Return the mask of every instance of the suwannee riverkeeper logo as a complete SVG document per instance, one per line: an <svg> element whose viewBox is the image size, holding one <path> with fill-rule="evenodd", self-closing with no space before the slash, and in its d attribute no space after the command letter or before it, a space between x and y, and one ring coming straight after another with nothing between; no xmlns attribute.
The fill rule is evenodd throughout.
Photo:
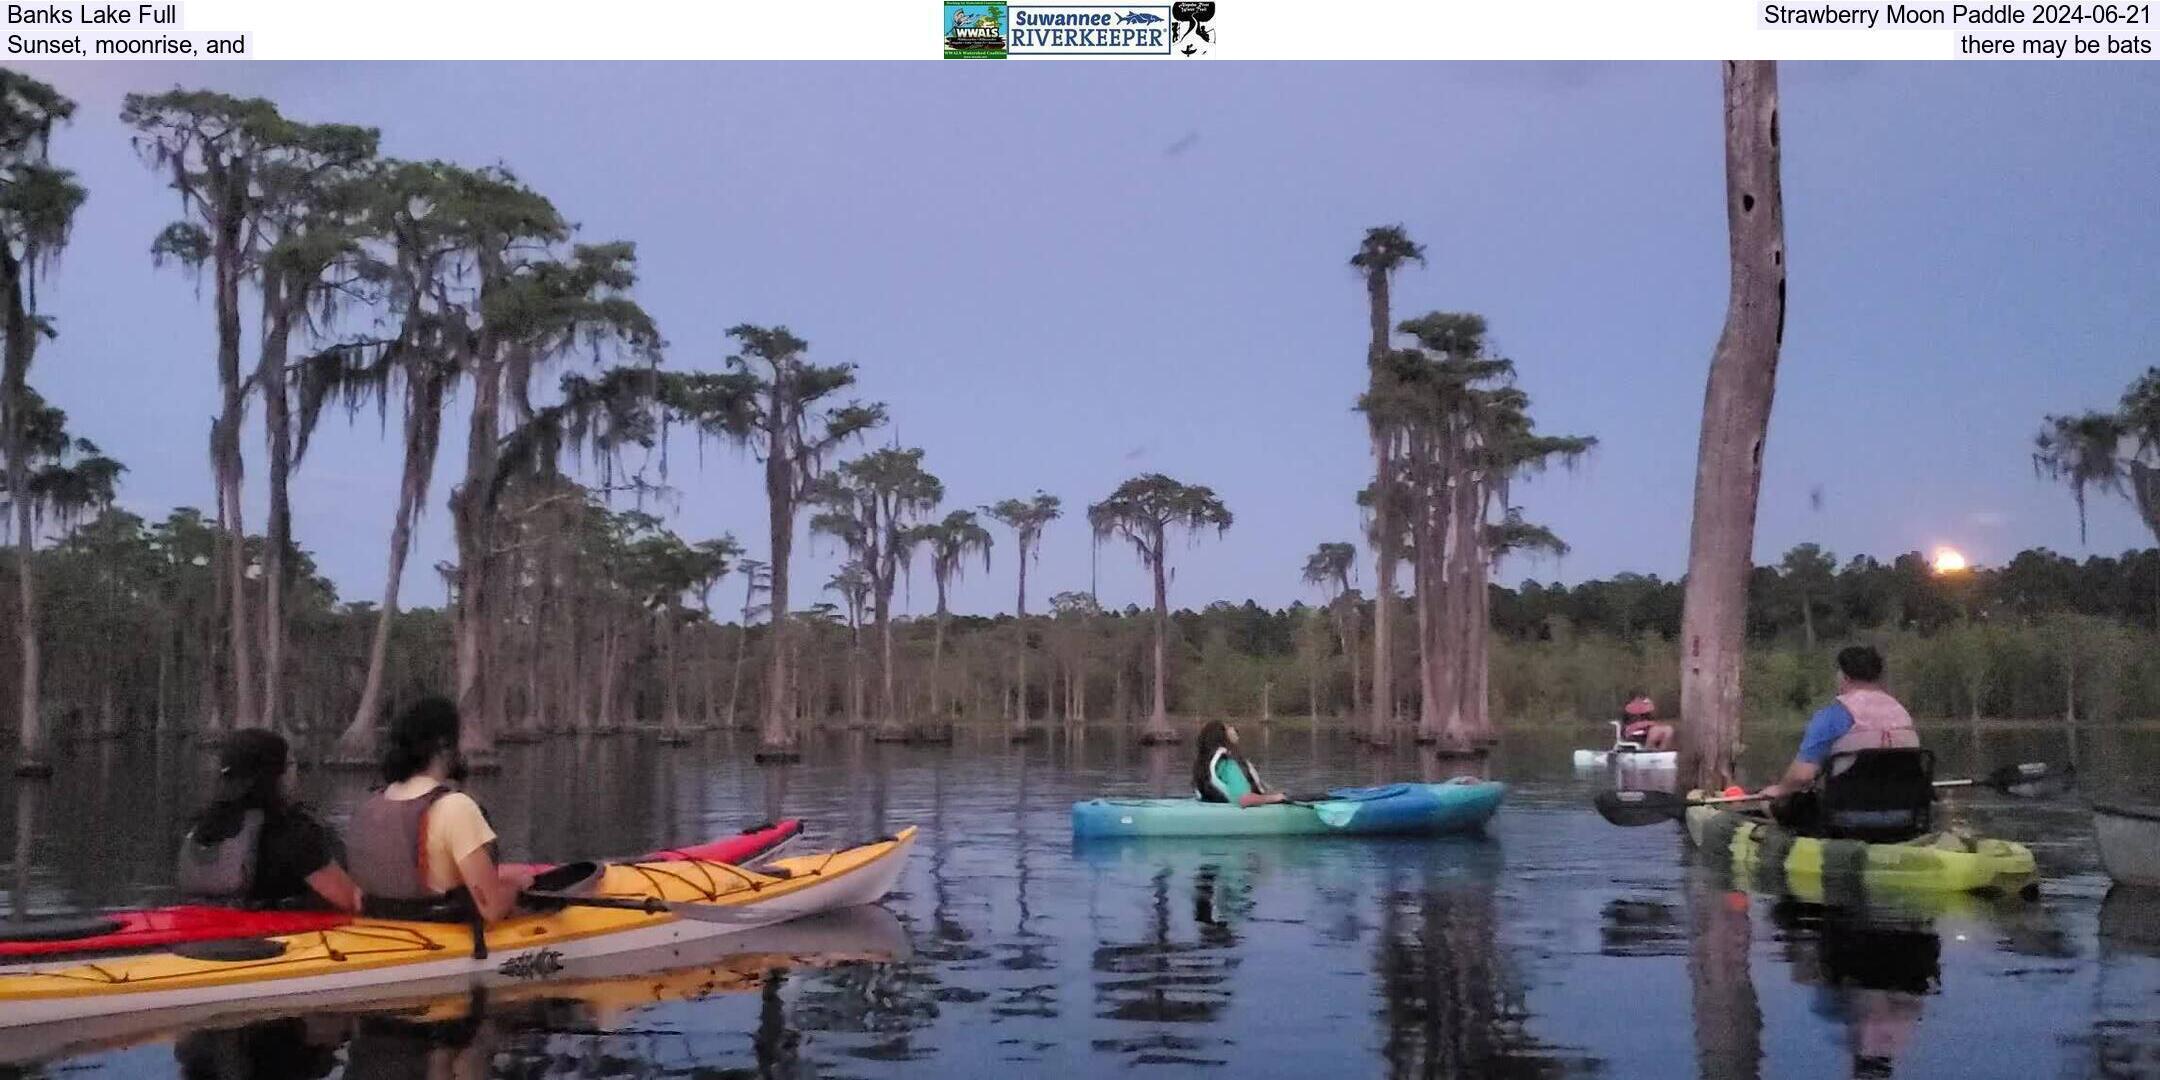
<svg viewBox="0 0 2160 1080"><path fill-rule="evenodd" d="M999 59L1009 57L1160 57L1205 55L1214 43L1216 3L1140 4L1002 4L979 0L944 0L942 29L945 57L952 59Z"/></svg>

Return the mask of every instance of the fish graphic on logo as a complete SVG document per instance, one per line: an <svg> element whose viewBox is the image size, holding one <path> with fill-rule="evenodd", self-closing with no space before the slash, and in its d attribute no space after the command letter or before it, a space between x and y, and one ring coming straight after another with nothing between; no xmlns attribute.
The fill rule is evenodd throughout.
<svg viewBox="0 0 2160 1080"><path fill-rule="evenodd" d="M1151 24L1163 21L1161 16L1146 12L1127 12L1120 15L1118 22L1122 24Z"/></svg>

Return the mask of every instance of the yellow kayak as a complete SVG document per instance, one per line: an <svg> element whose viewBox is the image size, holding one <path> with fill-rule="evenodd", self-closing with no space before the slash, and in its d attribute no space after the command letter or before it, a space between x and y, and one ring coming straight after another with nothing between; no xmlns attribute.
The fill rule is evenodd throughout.
<svg viewBox="0 0 2160 1080"><path fill-rule="evenodd" d="M304 1005L348 1003L477 985L510 985L579 977L597 961L636 952L649 968L663 968L697 942L882 899L897 878L917 832L912 826L889 838L847 849L778 860L756 871L700 860L610 865L590 893L600 899L698 904L720 909L716 919L689 918L665 912L573 906L551 913L514 917L489 928L479 949L470 928L451 924L362 919L335 929L120 957L0 967L0 1030L118 1014L178 1011L197 1019L275 1002Z"/></svg>
<svg viewBox="0 0 2160 1080"><path fill-rule="evenodd" d="M768 971L902 960L912 954L906 931L894 914L879 906L859 905L781 924L713 938L675 948L664 961L643 953L624 953L579 965L575 977L546 982L492 986L480 992L467 985L431 993L417 986L381 991L360 1000L307 999L302 1013L325 1038L344 1039L358 1017L385 1018L422 1024L468 1019L481 1004L498 1015L521 1004L571 1003L581 1019L604 1031L620 1024L629 1014L654 1005L759 989ZM62 1023L0 1030L0 1062L14 1063L123 1048L202 1031L235 1030L300 1011L290 1001L270 1000L247 1006L96 1016Z"/></svg>
<svg viewBox="0 0 2160 1080"><path fill-rule="evenodd" d="M1693 843L1712 858L1728 858L1735 873L1774 889L1796 887L1835 899L1845 890L1870 895L2019 891L2032 883L2036 871L2033 856L2025 846L2003 840L1971 837L1955 830L1934 833L1899 843L1872 843L1802 837L1761 817L1720 807L1696 806L1686 810L1686 828Z"/></svg>

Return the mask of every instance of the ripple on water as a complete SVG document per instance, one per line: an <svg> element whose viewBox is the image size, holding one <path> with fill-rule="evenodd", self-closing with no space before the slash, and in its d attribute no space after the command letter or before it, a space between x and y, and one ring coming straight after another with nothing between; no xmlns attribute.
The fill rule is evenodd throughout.
<svg viewBox="0 0 2160 1080"><path fill-rule="evenodd" d="M2106 890L2080 805L1955 795L1957 821L2032 844L2049 879L2037 902L1945 903L1927 911L1837 910L1756 895L1692 861L1676 827L1613 829L1587 808L1603 777L1574 775L1567 754L1597 732L1514 733L1487 766L1513 790L1485 837L1425 841L1261 840L1073 845L1067 808L1094 794L1170 794L1185 771L1180 749L1147 753L1117 732L1015 745L987 736L932 750L840 738L813 740L807 762L778 777L754 767L726 736L670 752L629 738L514 748L507 771L478 785L513 853L543 859L654 848L737 828L779 809L811 822L806 845L834 845L916 823L922 838L887 907L904 950L871 956L866 946L716 965L698 980L552 990L536 1002L454 998L396 1016L302 1013L190 1032L168 1042L47 1054L52 1072L175 1075L184 1061L253 1061L260 1075L320 1075L320 1068L468 1068L476 1075L1043 1076L1220 1069L1243 1076L1844 1076L1855 1065L1921 1077L2160 1076L2160 900ZM153 901L203 773L201 759L176 748L106 744L94 784L54 785L30 808L29 857L8 872L9 902L33 909ZM1414 754L1374 757L1341 738L1248 732L1266 775L1295 790L1429 775ZM2160 761L2160 736L2113 739L2102 756L2124 777ZM357 778L310 774L309 797L336 815L362 792ZM2021 760L2038 751L2026 734L1953 752L1954 760ZM15 835L16 799L0 800L0 836Z"/></svg>

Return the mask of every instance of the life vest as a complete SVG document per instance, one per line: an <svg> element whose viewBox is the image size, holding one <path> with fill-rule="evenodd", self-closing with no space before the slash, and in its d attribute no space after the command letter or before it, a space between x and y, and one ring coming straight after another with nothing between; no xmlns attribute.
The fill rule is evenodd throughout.
<svg viewBox="0 0 2160 1080"><path fill-rule="evenodd" d="M1875 749L1915 748L1921 745L1910 714L1893 696L1881 690L1862 688L1852 690L1835 698L1854 718L1851 729L1832 744L1832 754Z"/></svg>
<svg viewBox="0 0 2160 1080"><path fill-rule="evenodd" d="M182 893L192 897L239 901L247 898L254 883L261 835L267 817L261 809L245 810L239 830L217 841L201 842L192 828L183 840L177 862L176 883Z"/></svg>
<svg viewBox="0 0 2160 1080"><path fill-rule="evenodd" d="M391 800L384 791L374 794L355 811L348 833L347 871L368 901L380 900L406 902L441 900L446 894L429 886L426 880L426 815L435 803L452 791L440 785L410 800Z"/></svg>
<svg viewBox="0 0 2160 1080"><path fill-rule="evenodd" d="M1256 769L1237 761L1226 748L1218 747L1213 753L1208 764L1208 775L1212 783L1196 793L1203 801L1220 802L1235 802L1242 794L1257 793L1263 790ZM1242 772L1248 786L1248 791L1233 793L1222 787L1220 766L1227 761Z"/></svg>

